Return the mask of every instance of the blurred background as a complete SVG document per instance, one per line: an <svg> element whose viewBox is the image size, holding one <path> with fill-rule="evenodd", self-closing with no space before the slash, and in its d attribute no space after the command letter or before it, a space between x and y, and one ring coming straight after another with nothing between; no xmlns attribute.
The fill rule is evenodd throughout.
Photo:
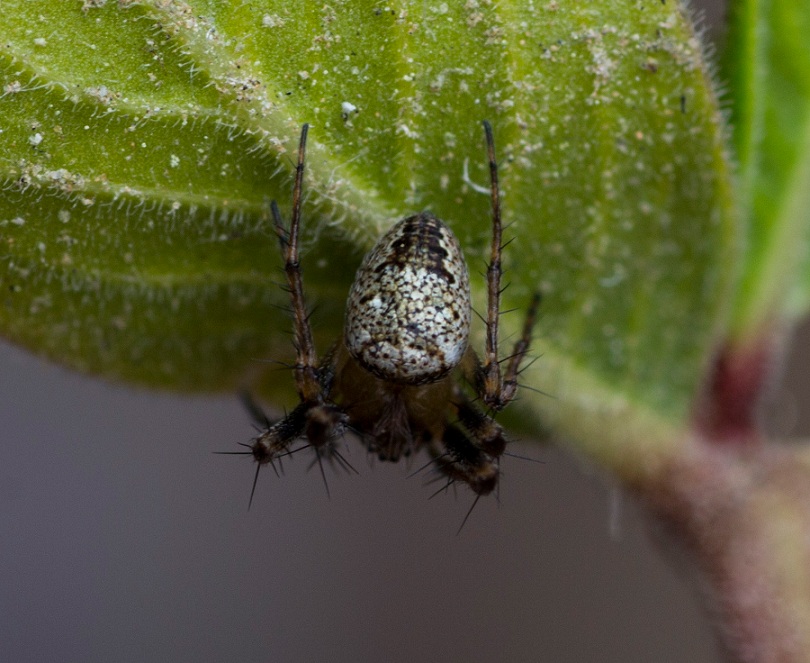
<svg viewBox="0 0 810 663"><path fill-rule="evenodd" d="M350 459L360 476L328 474L331 500L305 454L286 464L282 478L263 471L251 510L247 509L254 467L248 457L213 455L251 437L250 421L236 398L187 397L134 390L67 372L7 345L0 345L0 414L4 428L0 458L0 660L18 662L268 661L349 663L359 661L503 661L711 663L721 661L699 599L699 586L670 540L655 531L634 502L576 458L526 442L515 444L515 452L543 460L542 464L506 458L500 503L483 498L460 534L455 534L473 499L468 490L450 491L431 500L422 475L408 478L405 466L377 465L372 470L359 446L352 443ZM788 382L776 400L790 417L797 387ZM809 358L796 358L789 363L798 374ZM778 425L792 427L783 415Z"/></svg>
<svg viewBox="0 0 810 663"><path fill-rule="evenodd" d="M248 457L213 455L250 439L253 430L236 397L181 397L118 386L62 370L7 344L0 344L0 415L3 425L0 459L0 661L28 662L259 661L502 661L714 663L721 660L699 599L700 585L673 544L648 521L637 505L579 459L524 441L514 449L545 464L506 458L500 503L482 499L465 528L455 535L473 499L465 489L428 498L423 476L408 478L405 466L370 466L356 443L348 460L360 470L359 476L329 474L330 499L304 454L287 464L282 478L263 471L251 510L247 508L254 468ZM779 436L806 435L810 325L798 335L765 415L770 429ZM722 22L722 8L706 7L708 26Z"/></svg>

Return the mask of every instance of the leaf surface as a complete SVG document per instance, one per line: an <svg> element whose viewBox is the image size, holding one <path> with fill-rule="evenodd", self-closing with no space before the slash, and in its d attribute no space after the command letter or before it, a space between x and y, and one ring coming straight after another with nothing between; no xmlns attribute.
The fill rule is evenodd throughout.
<svg viewBox="0 0 810 663"><path fill-rule="evenodd" d="M8 338L83 370L168 388L219 389L254 380L267 367L255 358L289 359L291 354L278 251L266 211L272 198L289 214L292 156L301 124L311 122L306 181L304 276L321 351L339 335L346 293L359 260L380 233L403 215L428 208L451 225L464 247L472 273L474 306L485 310L482 276L489 232L488 176L481 119L494 124L509 244L504 257L509 283L503 307L523 310L535 290L544 296L534 349L540 357L523 377L553 397L524 393L523 410L580 439L635 439L642 444L686 424L710 352L725 318L736 247L736 230L721 123L699 44L676 3L628 2L342 2L304 7L270 0L121 2L5 0L0 7L0 174L3 190L0 200L0 327ZM521 326L521 312L503 316L506 340ZM288 374L274 374L273 384L288 384ZM624 422L608 431L601 428L606 420Z"/></svg>
<svg viewBox="0 0 810 663"><path fill-rule="evenodd" d="M756 339L786 316L793 318L806 314L810 306L810 140L810 42L807 37L810 26L810 5L802 0L769 1L742 0L732 5L732 27L726 51L724 76L729 82L734 143L740 164L741 207L748 225L740 287L735 303L731 334L739 340Z"/></svg>

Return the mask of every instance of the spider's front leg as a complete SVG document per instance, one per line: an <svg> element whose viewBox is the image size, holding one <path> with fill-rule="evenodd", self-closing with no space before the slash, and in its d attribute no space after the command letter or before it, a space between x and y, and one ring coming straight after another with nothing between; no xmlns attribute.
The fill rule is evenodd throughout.
<svg viewBox="0 0 810 663"><path fill-rule="evenodd" d="M308 125L304 124L301 132L293 193L292 214L289 229L285 228L277 203L272 200L271 207L275 230L278 236L284 262L284 268L290 300L294 331L294 343L296 350L296 363L294 367L295 384L302 403L318 404L323 402L323 389L318 374L318 362L304 298L302 276L299 259L298 247L300 223L300 214Z"/></svg>
<svg viewBox="0 0 810 663"><path fill-rule="evenodd" d="M306 123L302 128L299 145L293 196L292 214L289 229L285 228L278 206L274 200L271 207L275 230L279 238L290 299L296 355L296 361L293 369L296 388L301 402L285 418L271 425L255 439L252 448L254 457L261 465L289 452L290 445L298 438L304 436L320 457L322 450L331 458L334 451L334 438L344 431L348 418L341 409L328 401L333 377L333 352L328 353L322 362L318 362L303 291L303 282L299 258L299 236L303 179L308 128Z"/></svg>
<svg viewBox="0 0 810 663"><path fill-rule="evenodd" d="M502 373L498 355L498 342L502 267L501 256L503 245L497 165L492 128L488 122L484 121L491 181L492 237L490 259L487 270L487 285L488 295L486 325L486 344L483 362L479 362L475 370L474 384L479 395L491 411L498 412L514 399L517 391L517 377L520 371L520 366L529 348L531 335L540 301L539 292L534 295L525 319L523 331L508 361L506 372Z"/></svg>

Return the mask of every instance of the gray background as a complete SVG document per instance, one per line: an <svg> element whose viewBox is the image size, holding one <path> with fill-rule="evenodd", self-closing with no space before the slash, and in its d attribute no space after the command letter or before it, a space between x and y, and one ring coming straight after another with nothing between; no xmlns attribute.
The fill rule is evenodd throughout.
<svg viewBox="0 0 810 663"><path fill-rule="evenodd" d="M369 466L356 444L351 457L361 476L332 476L330 501L316 471L306 472L306 457L289 464L282 479L264 472L251 511L246 510L253 468L247 457L212 455L250 437L252 431L237 399L180 397L133 390L73 374L5 345L0 347L0 415L4 423L0 461L0 661L326 661L334 663L362 661L679 661L697 663L719 660L691 579L667 540L654 544L635 506L582 464L558 452L522 443L517 451L543 459L544 465L507 458L500 505L483 499L461 535L454 535L472 499L466 490L429 500L421 477L407 478L404 466Z"/></svg>

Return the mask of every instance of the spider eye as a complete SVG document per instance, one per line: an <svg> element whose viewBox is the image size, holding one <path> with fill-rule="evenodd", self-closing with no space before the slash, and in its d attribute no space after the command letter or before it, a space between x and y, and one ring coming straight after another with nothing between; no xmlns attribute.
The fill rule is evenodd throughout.
<svg viewBox="0 0 810 663"><path fill-rule="evenodd" d="M446 225L433 215L425 212L402 220L384 235L363 260L349 294L346 310L344 337L349 352L367 370L387 381L410 384L423 384L439 380L460 362L467 347L470 325L470 293L467 267L457 239Z"/></svg>

